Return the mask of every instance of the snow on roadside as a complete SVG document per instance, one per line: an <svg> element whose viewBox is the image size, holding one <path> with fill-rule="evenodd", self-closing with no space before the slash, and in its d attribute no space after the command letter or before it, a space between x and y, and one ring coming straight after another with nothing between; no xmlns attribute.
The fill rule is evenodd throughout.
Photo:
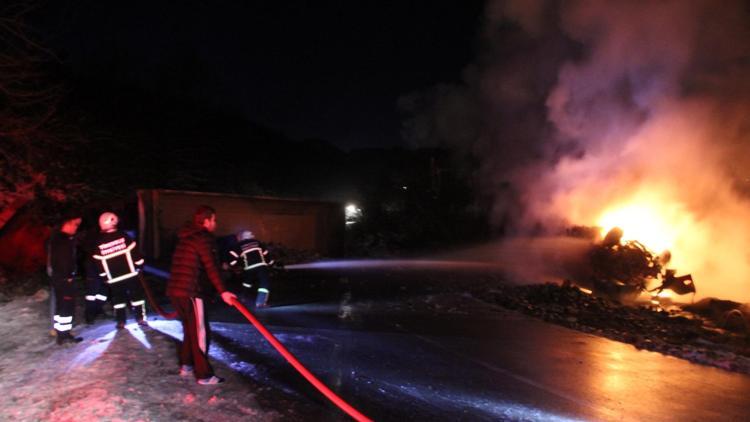
<svg viewBox="0 0 750 422"><path fill-rule="evenodd" d="M257 387L214 360L213 364L218 374L227 378L227 382L217 386L201 386L191 377L178 376L174 339L151 328L142 330L135 324L129 324L125 330L116 330L112 321L99 321L91 326L80 326L73 329L85 339L79 344L58 346L49 332L48 304L44 295L35 295L0 304L0 337L3 341L0 346L0 405L3 420L84 421L169 421L180 420L203 421L276 420L286 417L273 410L262 409L252 392Z"/></svg>

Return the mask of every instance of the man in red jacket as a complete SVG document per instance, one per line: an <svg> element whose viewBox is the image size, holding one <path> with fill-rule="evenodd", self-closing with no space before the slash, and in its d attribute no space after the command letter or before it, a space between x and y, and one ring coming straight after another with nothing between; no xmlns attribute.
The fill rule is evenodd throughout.
<svg viewBox="0 0 750 422"><path fill-rule="evenodd" d="M236 296L225 289L219 274L215 239L212 234L217 226L215 209L202 205L197 208L193 217L193 221L188 223L178 231L178 240L172 260L171 273L166 292L181 320L183 331L183 341L179 351L180 375L194 374L199 384L208 385L221 383L225 380L214 375L213 370L208 360L208 353L210 328L204 312L204 300L210 288L206 280L220 293L222 300L231 306Z"/></svg>

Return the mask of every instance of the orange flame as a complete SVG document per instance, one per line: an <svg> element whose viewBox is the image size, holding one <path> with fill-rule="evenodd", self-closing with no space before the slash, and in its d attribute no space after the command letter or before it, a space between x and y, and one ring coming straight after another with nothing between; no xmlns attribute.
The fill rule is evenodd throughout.
<svg viewBox="0 0 750 422"><path fill-rule="evenodd" d="M555 191L550 199L548 191L540 189L536 210L541 216L560 217L567 223L600 226L604 233L616 225L623 230L623 240L636 240L657 254L669 249L672 259L668 266L681 274L692 274L696 283L696 301L707 296L750 303L750 184L744 183L739 190L737 175L730 171L727 162L735 162L737 157L726 157L727 150L717 149L710 139L717 138L709 116L703 108L686 105L673 108L653 119L615 153L593 150L582 158L561 160L545 182Z"/></svg>
<svg viewBox="0 0 750 422"><path fill-rule="evenodd" d="M655 207L638 204L632 204L610 209L602 213L597 222L598 226L602 228L602 237L610 230L616 226L623 230L623 241L636 240L651 250L658 253L673 248L678 234L675 226L670 225L666 218L665 213Z"/></svg>

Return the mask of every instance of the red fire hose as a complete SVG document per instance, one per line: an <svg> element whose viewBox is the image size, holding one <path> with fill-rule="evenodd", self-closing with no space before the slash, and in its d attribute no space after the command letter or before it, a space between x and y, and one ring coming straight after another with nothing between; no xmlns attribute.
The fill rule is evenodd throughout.
<svg viewBox="0 0 750 422"><path fill-rule="evenodd" d="M274 335L267 330L249 311L246 307L236 299L232 299L232 303L245 317L271 344L290 364L314 386L332 402L357 421L372 421L358 411L333 392L298 361L294 355L290 352L276 339Z"/></svg>
<svg viewBox="0 0 750 422"><path fill-rule="evenodd" d="M240 311L245 317L271 344L290 364L314 386L332 402L357 421L372 421L358 411L333 392L298 361L294 355L285 348L249 311L246 307L236 299L232 299L232 305ZM177 317L177 312L167 313L162 309L154 298L150 288L141 273L139 278L148 299L152 307L165 319L173 319Z"/></svg>
<svg viewBox="0 0 750 422"><path fill-rule="evenodd" d="M145 292L149 302L154 310L165 319L174 319L177 317L177 313L175 312L168 313L163 310L155 299L151 290L143 275L142 271L138 277L141 284Z"/></svg>

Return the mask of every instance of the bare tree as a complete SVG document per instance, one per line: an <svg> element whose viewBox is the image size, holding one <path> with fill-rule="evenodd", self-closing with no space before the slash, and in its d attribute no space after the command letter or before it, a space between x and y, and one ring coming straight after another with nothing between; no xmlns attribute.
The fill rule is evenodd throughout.
<svg viewBox="0 0 750 422"><path fill-rule="evenodd" d="M81 193L81 185L72 182L73 177L66 177L69 168L66 158L68 152L83 140L77 129L60 119L58 109L64 94L63 86L52 79L50 69L60 64L54 53L38 43L29 35L33 31L27 26L26 18L36 5L30 1L19 1L1 6L0 13L0 228L24 204L40 195L61 202Z"/></svg>

